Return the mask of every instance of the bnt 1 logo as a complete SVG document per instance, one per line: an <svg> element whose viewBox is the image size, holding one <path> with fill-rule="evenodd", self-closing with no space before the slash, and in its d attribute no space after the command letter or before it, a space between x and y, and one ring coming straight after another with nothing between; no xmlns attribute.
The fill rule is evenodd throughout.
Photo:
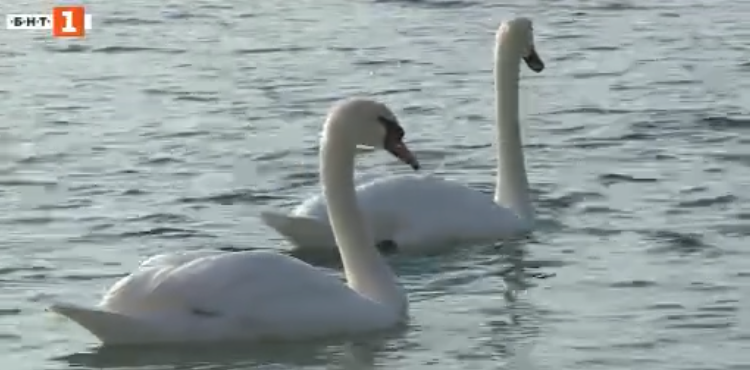
<svg viewBox="0 0 750 370"><path fill-rule="evenodd" d="M6 28L10 30L52 30L53 37L58 37L71 38L69 37L82 38L85 36L87 30L92 28L92 16L86 13L84 6L62 6L58 7L54 7L51 15L39 14L11 14L6 16Z"/></svg>

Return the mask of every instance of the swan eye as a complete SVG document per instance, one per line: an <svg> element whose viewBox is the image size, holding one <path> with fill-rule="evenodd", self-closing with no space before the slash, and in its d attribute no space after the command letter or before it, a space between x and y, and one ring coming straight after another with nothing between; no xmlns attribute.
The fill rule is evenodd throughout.
<svg viewBox="0 0 750 370"><path fill-rule="evenodd" d="M385 128L386 132L388 136L395 136L398 140L402 139L404 135L404 131L398 122L392 119L382 116L378 116L379 121Z"/></svg>

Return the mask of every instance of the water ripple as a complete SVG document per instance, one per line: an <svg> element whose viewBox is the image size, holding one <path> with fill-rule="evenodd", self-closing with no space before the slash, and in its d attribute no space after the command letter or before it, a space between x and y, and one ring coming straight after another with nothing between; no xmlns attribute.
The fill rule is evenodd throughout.
<svg viewBox="0 0 750 370"><path fill-rule="evenodd" d="M443 368L618 368L742 369L750 361L746 349L750 339L744 287L750 280L746 242L748 234L748 119L747 4L737 0L663 2L591 0L499 3L481 0L377 0L353 3L343 1L224 3L201 1L158 4L91 3L96 24L85 40L56 40L32 31L4 39L0 69L4 107L0 124L0 249L4 256L0 265L0 352L13 369L117 367L211 369L266 368ZM94 305L103 290L151 254L190 250L247 250L247 244L285 251L290 246L257 219L261 208L287 209L320 190L317 155L320 126L330 103L348 95L371 95L388 103L404 122L410 144L428 170L492 194L496 162L491 52L497 22L514 14L534 17L535 45L548 66L542 74L522 69L520 119L538 229L528 237L421 258L388 257L410 297L412 322L404 330L383 338L250 349L203 348L199 351L156 349L87 349L94 340L69 323L43 313L44 306L57 298ZM359 180L405 170L386 154L367 152L360 155ZM340 274L340 261L300 256Z"/></svg>

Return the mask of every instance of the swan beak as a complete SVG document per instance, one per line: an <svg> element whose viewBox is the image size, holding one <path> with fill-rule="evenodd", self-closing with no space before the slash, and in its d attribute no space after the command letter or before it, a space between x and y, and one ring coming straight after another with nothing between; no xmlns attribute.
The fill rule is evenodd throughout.
<svg viewBox="0 0 750 370"><path fill-rule="evenodd" d="M416 157L411 152L407 146L403 142L397 141L390 141L386 143L385 148L387 151L399 159L403 162L409 165L415 171L420 169L420 165Z"/></svg>
<svg viewBox="0 0 750 370"><path fill-rule="evenodd" d="M528 55L523 58L524 61L531 70L538 73L544 70L545 66L544 63L538 54L533 46L532 46L529 51Z"/></svg>

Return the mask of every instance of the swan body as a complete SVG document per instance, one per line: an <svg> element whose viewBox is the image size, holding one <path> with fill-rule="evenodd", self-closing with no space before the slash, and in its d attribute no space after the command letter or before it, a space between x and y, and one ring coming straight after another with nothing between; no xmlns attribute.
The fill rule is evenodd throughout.
<svg viewBox="0 0 750 370"><path fill-rule="evenodd" d="M367 210L365 214L374 237L379 242L388 241L394 243L400 252L421 254L458 244L479 242L503 236L508 237L529 231L532 225L519 217L516 213L505 207L498 207L490 195L471 188L461 183L432 176L416 175L400 175L380 178L357 186L357 198L360 208ZM275 229L287 231L285 237L294 244L307 250L318 249L322 251L330 250L330 246L334 244L327 213L325 198L320 194L303 201L289 216L268 211L261 214L266 223L273 225Z"/></svg>
<svg viewBox="0 0 750 370"><path fill-rule="evenodd" d="M356 186L357 201L377 243L394 244L400 253L427 253L448 246L491 241L518 236L530 232L534 227L534 216L530 200L518 119L518 93L519 67L522 59L535 72L543 71L544 65L535 49L531 21L525 18L518 18L502 24L498 30L495 58L496 107L498 120L498 175L494 197L460 183L429 175L400 175L364 180ZM282 235L298 249L325 251L334 251L335 247L328 217L325 197L317 194L303 202L288 214L272 211L261 212L262 221Z"/></svg>
<svg viewBox="0 0 750 370"><path fill-rule="evenodd" d="M107 292L99 309L90 309L70 304L59 304L52 307L53 311L80 322L106 344L155 342L176 342L184 340L211 341L275 339L290 339L323 335L329 332L346 333L350 331L373 330L387 326L395 319L391 312L376 302L354 292L341 280L299 260L279 254L262 251L245 251L234 253L218 253L212 256L192 256L176 263L152 263L118 282Z"/></svg>
<svg viewBox="0 0 750 370"><path fill-rule="evenodd" d="M384 329L397 325L406 319L407 303L405 295L387 264L378 253L353 199L354 195L353 167L355 144L382 146L417 169L419 164L402 142L403 132L392 113L383 105L367 99L353 99L339 104L333 109L327 120L321 153L321 170L336 244L340 246L346 282L296 258L267 251L246 251L234 253L204 252L159 255L146 260L136 271L115 283L104 296L97 307L90 308L68 303L58 303L51 306L50 310L68 318L83 327L105 344L112 345L155 343L249 340L285 340L306 339L330 335L343 335Z"/></svg>

